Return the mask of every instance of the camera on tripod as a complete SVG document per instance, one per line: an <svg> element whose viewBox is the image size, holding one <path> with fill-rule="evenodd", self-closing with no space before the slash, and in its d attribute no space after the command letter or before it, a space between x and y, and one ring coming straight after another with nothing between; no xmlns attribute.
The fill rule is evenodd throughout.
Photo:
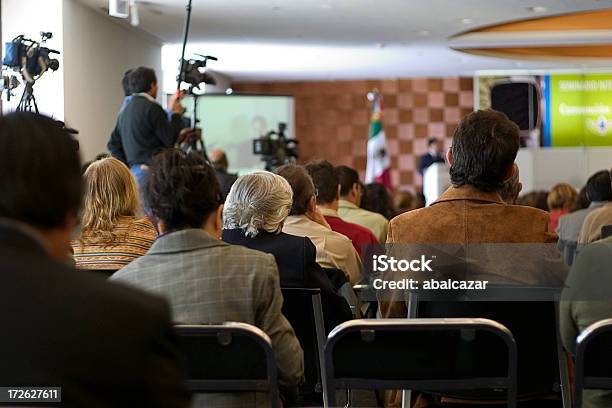
<svg viewBox="0 0 612 408"><path fill-rule="evenodd" d="M3 65L20 73L25 83L25 89L17 110L38 111L33 92L33 84L48 70L55 71L59 69L59 60L51 57L52 54L59 54L59 51L43 46L45 42L53 37L52 32L40 32L41 38L40 42L27 38L23 35L16 36L12 41L5 44L5 56L2 62ZM10 90L14 88L16 83L16 76L7 80L3 78L3 83L7 84L8 94L10 99Z"/></svg>
<svg viewBox="0 0 612 408"><path fill-rule="evenodd" d="M299 156L298 145L298 140L291 138L287 138L285 134L287 127L286 123L278 123L278 131L271 130L265 135L259 138L253 139L253 154L262 156L262 160L266 163L266 170L270 171L284 164L294 163ZM277 138L272 138L275 134Z"/></svg>
<svg viewBox="0 0 612 408"><path fill-rule="evenodd" d="M203 58L199 59L192 58L188 60L184 59L182 65L178 79L182 82L188 83L194 88L200 89L198 88L201 83L213 85L216 85L216 81L210 74L206 72L206 68L208 60L218 61L216 57L197 54L195 54Z"/></svg>

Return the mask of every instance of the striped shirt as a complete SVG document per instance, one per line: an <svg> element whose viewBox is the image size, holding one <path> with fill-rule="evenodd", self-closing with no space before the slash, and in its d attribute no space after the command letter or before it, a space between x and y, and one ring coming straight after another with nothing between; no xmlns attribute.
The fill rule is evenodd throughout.
<svg viewBox="0 0 612 408"><path fill-rule="evenodd" d="M94 239L88 234L83 234L71 243L77 268L91 270L116 270L120 269L147 252L157 237L156 231L148 218L139 218L133 216L129 217L120 217L113 231L116 237L114 241L110 242Z"/></svg>

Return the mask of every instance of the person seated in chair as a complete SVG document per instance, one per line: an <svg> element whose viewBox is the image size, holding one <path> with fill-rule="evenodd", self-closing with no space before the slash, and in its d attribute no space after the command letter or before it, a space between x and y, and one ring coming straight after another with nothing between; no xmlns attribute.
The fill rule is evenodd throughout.
<svg viewBox="0 0 612 408"><path fill-rule="evenodd" d="M279 269L281 287L320 288L326 329L327 333L337 325L352 318L351 311L346 301L341 297L325 272L316 261L316 249L310 238L292 235L282 232L283 223L289 214L293 200L293 193L289 184L282 176L262 171L239 177L232 187L226 200L223 212L224 228L222 236L223 240L231 244L241 245L274 255Z"/></svg>
<svg viewBox="0 0 612 408"><path fill-rule="evenodd" d="M222 195L213 169L202 156L194 152L186 153L177 149L167 149L154 157L151 163L149 179L144 189L144 194L151 211L158 221L160 235L147 254L113 275L110 280L119 281L163 296L170 301L175 322L183 324L211 324L230 321L248 323L259 327L270 337L278 368L280 390L283 400L289 404L294 400L303 376L303 352L292 328L281 312L282 302L277 265L272 255L220 241L222 226ZM266 393L212 393L195 395L195 406L215 407L220 406L270 406Z"/></svg>
<svg viewBox="0 0 612 408"><path fill-rule="evenodd" d="M81 217L81 232L78 238L72 241L72 247L77 268L93 270L118 270L146 253L157 237L157 232L147 217L136 215L143 210L139 201L138 188L134 177L125 164L114 158L104 158L90 164L84 174L86 185L83 211Z"/></svg>

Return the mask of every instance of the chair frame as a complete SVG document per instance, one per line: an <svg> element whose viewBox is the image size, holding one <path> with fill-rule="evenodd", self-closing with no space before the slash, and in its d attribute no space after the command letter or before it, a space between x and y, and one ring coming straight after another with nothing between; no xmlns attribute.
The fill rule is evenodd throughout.
<svg viewBox="0 0 612 408"><path fill-rule="evenodd" d="M319 374L321 383L320 385L322 394L323 394L324 407L327 408L325 402L327 399L326 375L324 354L325 340L325 331L324 318L321 298L320 289L316 288L302 288L282 287L281 290L284 293L289 293L293 292L300 293L309 293L311 296L314 320L318 355Z"/></svg>
<svg viewBox="0 0 612 408"><path fill-rule="evenodd" d="M335 391L339 389L416 389L439 390L489 388L503 388L507 390L508 408L515 408L517 400L517 347L511 332L504 326L494 321L486 319L444 318L440 319L362 319L346 322L336 327L329 335L325 350L328 406L336 406ZM506 377L499 377L447 380L390 380L347 378L336 378L334 369L333 356L336 343L347 334L357 332L370 335L384 331L407 331L423 330L445 331L454 330L471 330L491 332L503 340L507 347L508 353L508 368Z"/></svg>
<svg viewBox="0 0 612 408"><path fill-rule="evenodd" d="M575 369L574 400L573 407L578 408L582 407L583 389L612 389L612 377L584 377L584 362L585 354L591 341L601 334L612 332L612 319L605 319L594 323L589 326L577 337L576 344Z"/></svg>
<svg viewBox="0 0 612 408"><path fill-rule="evenodd" d="M220 325L178 325L174 326L176 334L180 337L216 337L220 345L231 343L233 336L240 336L252 340L261 347L265 354L266 362L267 380L206 380L188 379L185 383L189 390L196 393L221 392L237 392L248 391L269 393L272 407L279 408L280 395L278 387L278 379L276 363L271 341L267 334L260 329L250 324L235 322L228 322Z"/></svg>

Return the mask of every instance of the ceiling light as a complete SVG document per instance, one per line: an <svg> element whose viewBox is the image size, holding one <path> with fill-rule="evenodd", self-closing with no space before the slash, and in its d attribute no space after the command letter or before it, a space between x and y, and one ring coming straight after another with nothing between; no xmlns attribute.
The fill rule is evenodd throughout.
<svg viewBox="0 0 612 408"><path fill-rule="evenodd" d="M226 95L232 95L233 93L233 89L230 87L226 89L225 92Z"/></svg>
<svg viewBox="0 0 612 408"><path fill-rule="evenodd" d="M529 7L528 10L535 13L542 13L547 11L547 8L543 6L532 6L534 7Z"/></svg>
<svg viewBox="0 0 612 408"><path fill-rule="evenodd" d="M470 24L474 21L472 19L468 18L463 18L462 20L461 18L461 23L464 24Z"/></svg>

